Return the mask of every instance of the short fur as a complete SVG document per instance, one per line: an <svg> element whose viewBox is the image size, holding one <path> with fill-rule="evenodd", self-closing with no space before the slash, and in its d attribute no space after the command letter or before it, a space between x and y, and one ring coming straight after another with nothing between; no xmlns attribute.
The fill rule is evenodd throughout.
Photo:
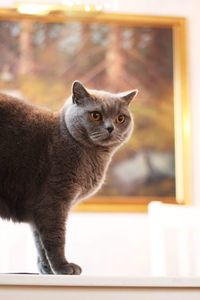
<svg viewBox="0 0 200 300"><path fill-rule="evenodd" d="M38 253L38 266L41 273L72 274L81 274L81 269L78 265L68 262L65 257L65 223L69 210L72 205L96 192L101 186L104 180L105 174L113 154L116 150L131 134L133 126L132 118L128 110L128 105L135 95L136 91L120 94L112 94L105 92L88 90L79 82L74 82L72 92L72 96L58 114L31 105L9 96L0 94L0 217L19 222L26 222L31 225ZM99 123L90 119L91 111L101 111L103 118ZM118 125L114 121L116 116L123 113L127 116L126 124ZM108 132L108 127L112 127L112 133Z"/></svg>

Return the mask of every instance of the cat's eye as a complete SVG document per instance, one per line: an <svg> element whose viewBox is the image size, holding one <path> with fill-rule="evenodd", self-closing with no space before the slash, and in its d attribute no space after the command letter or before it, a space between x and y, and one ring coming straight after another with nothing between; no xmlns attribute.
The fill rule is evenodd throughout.
<svg viewBox="0 0 200 300"><path fill-rule="evenodd" d="M117 115L116 122L116 123L121 124L125 122L125 116L123 115L119 115L118 117Z"/></svg>
<svg viewBox="0 0 200 300"><path fill-rule="evenodd" d="M97 121L98 121L102 120L102 116L100 112L94 111L92 112L90 112L90 116L92 120Z"/></svg>

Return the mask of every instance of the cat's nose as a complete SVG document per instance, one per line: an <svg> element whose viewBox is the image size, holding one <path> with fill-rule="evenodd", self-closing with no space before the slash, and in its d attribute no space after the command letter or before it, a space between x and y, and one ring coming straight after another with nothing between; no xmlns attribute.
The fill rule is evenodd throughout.
<svg viewBox="0 0 200 300"><path fill-rule="evenodd" d="M115 128L112 126L110 126L106 128L110 134L113 130Z"/></svg>

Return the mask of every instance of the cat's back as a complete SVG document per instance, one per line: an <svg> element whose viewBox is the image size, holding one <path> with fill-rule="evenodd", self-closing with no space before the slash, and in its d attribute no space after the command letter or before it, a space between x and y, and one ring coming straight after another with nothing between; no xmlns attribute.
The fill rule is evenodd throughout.
<svg viewBox="0 0 200 300"><path fill-rule="evenodd" d="M27 122L31 123L35 123L43 118L47 117L48 113L48 111L44 109L40 109L36 106L30 104L26 102L16 98L0 93L0 124L1 128L9 126L9 129L13 123L16 128L16 124L21 125L22 125L26 123Z"/></svg>
<svg viewBox="0 0 200 300"><path fill-rule="evenodd" d="M17 116L17 112L18 114L19 112L23 114L29 110L30 112L30 108L31 106L21 100L18 99L8 95L0 93L0 122L2 123L3 119L5 122L5 118L9 116L13 116L11 117Z"/></svg>
<svg viewBox="0 0 200 300"><path fill-rule="evenodd" d="M24 136L23 139L25 138L27 133L30 132L30 126L31 125L27 126L28 120L31 118L29 117L32 112L31 106L22 101L6 95L0 93L0 152L5 151L8 153L12 149L12 145L16 145L16 151L17 149L17 144L19 144L22 139L22 136Z"/></svg>
<svg viewBox="0 0 200 300"><path fill-rule="evenodd" d="M54 117L52 113L45 109L40 108L18 99L11 96L5 95L0 93L0 139L4 140L10 137L20 139L33 139L34 135L37 134L47 132L49 125L53 121Z"/></svg>
<svg viewBox="0 0 200 300"><path fill-rule="evenodd" d="M3 153L4 159L7 157L16 159L23 154L25 159L27 155L34 151L36 156L40 146L41 147L44 146L49 133L51 131L49 127L52 122L52 114L46 110L41 109L37 107L7 95L0 94L0 161Z"/></svg>

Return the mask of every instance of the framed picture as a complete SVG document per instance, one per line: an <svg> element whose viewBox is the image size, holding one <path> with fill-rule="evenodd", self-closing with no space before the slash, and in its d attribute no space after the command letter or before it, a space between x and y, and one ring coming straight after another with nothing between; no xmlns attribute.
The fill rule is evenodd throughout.
<svg viewBox="0 0 200 300"><path fill-rule="evenodd" d="M59 110L71 92L71 85L74 80L81 80L88 88L102 89L114 92L124 91L136 88L140 91L131 108L134 116L135 124L134 133L129 142L120 149L113 159L104 186L96 196L78 205L77 210L94 211L145 211L148 203L152 200L157 200L169 203L188 203L190 199L190 126L187 91L185 29L186 23L184 18L104 14L77 16L66 16L62 14L49 15L44 17L23 15L15 13L5 13L0 15L0 37L1 41L0 50L0 90L54 110Z"/></svg>

